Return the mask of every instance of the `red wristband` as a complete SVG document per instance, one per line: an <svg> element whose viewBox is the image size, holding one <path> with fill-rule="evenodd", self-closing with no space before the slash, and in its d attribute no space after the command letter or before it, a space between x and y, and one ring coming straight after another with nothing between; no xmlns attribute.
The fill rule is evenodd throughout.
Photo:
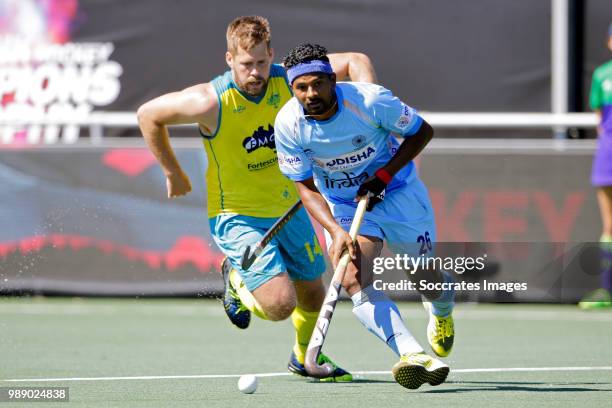
<svg viewBox="0 0 612 408"><path fill-rule="evenodd" d="M392 179L392 177L384 168L380 168L375 172L375 176L379 178L381 180L386 184L389 184Z"/></svg>

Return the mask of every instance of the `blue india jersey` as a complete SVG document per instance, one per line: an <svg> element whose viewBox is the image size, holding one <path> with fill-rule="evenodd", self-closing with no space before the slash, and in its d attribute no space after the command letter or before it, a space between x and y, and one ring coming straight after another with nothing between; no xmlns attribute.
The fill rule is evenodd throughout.
<svg viewBox="0 0 612 408"><path fill-rule="evenodd" d="M321 194L329 201L336 204L352 203L361 183L389 161L399 146L396 136L403 137L410 137L418 131L422 123L422 119L413 108L405 104L383 87L369 83L339 82L336 86L338 110L334 116L325 121L317 121L307 117L297 99L293 97L279 112L275 121L275 139L280 169L283 174L294 181L302 181L312 177ZM411 162L396 174L386 189L387 193L407 184L415 175L414 164Z"/></svg>

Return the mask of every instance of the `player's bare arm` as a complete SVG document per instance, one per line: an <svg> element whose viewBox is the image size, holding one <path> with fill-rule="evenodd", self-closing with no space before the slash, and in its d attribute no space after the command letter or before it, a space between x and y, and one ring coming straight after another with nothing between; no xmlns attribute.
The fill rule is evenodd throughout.
<svg viewBox="0 0 612 408"><path fill-rule="evenodd" d="M430 141L433 137L434 132L432 127L424 119L418 131L412 136L405 138L395 154L387 164L383 167L392 177L400 170L410 162L415 159Z"/></svg>
<svg viewBox="0 0 612 408"><path fill-rule="evenodd" d="M331 235L333 242L329 250L330 257L334 266L337 264L343 251L346 248L353 259L356 259L356 249L354 244L348 233L336 222L326 201L317 188L312 177L305 180L295 182L298 191L304 206L307 210Z"/></svg>
<svg viewBox="0 0 612 408"><path fill-rule="evenodd" d="M206 83L193 86L178 92L169 93L156 98L142 105L137 112L139 125L144 138L149 148L160 164L167 179L167 189L169 198L185 195L191 191L191 184L189 179L182 169L170 144L167 126L178 124L198 124L202 130L209 133L215 131L218 113L218 105L216 96L211 84Z"/></svg>
<svg viewBox="0 0 612 408"><path fill-rule="evenodd" d="M350 81L376 83L377 79L374 68L368 56L362 53L352 52L348 52L342 53L327 54L333 69L339 81L349 77Z"/></svg>
<svg viewBox="0 0 612 408"><path fill-rule="evenodd" d="M433 128L424 119L419 129L414 135L405 138L395 154L384 166L379 169L360 186L355 201L357 201L369 192L373 196L368 205L369 212L377 202L380 202L380 198L375 197L383 192L387 185L393 177L398 172L418 155L430 141L433 137Z"/></svg>

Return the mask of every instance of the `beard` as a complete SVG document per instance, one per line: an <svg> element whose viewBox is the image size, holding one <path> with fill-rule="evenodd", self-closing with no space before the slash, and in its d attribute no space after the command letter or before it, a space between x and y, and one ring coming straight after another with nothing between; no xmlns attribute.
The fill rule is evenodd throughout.
<svg viewBox="0 0 612 408"><path fill-rule="evenodd" d="M247 94L251 96L257 96L261 94L266 88L268 82L265 78L261 77L249 77L245 82L238 84L241 90Z"/></svg>
<svg viewBox="0 0 612 408"><path fill-rule="evenodd" d="M322 115L328 112L333 108L336 103L336 99L332 98L329 102L321 98L315 98L305 102L304 106L306 113L310 116L317 116Z"/></svg>

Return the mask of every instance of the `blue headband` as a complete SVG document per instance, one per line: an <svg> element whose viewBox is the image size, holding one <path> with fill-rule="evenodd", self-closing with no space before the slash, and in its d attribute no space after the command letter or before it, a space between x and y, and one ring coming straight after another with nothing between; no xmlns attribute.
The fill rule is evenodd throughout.
<svg viewBox="0 0 612 408"><path fill-rule="evenodd" d="M307 62L301 63L287 69L287 73L288 79L291 85L295 79L300 76L313 73L320 73L333 74L333 70L330 63L326 61L318 60L312 60Z"/></svg>

